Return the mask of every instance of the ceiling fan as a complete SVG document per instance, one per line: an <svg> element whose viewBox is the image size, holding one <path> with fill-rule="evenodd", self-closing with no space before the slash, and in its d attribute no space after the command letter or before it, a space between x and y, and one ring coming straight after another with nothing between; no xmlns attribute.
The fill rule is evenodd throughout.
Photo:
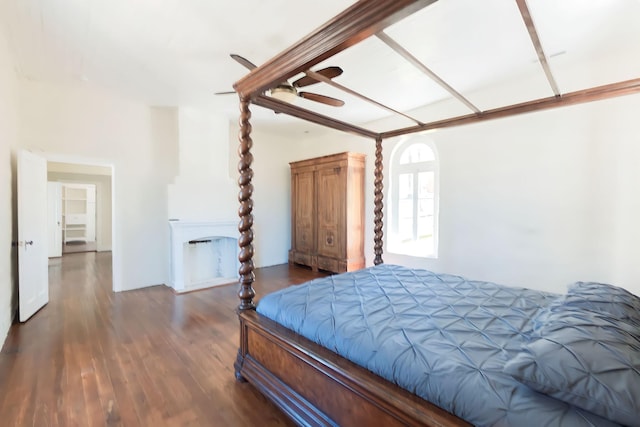
<svg viewBox="0 0 640 427"><path fill-rule="evenodd" d="M304 76L291 83L285 81L270 89L271 96L284 101L291 102L297 97L299 97L332 106L339 107L344 105L344 101L334 98L310 92L298 91L299 88L319 83L319 81L309 76ZM343 70L339 67L334 66L315 71L322 76L332 79L342 74ZM250 70L258 67L242 56L235 54L230 54L231 58ZM228 91L226 92L217 92L216 95L232 94L236 91Z"/></svg>

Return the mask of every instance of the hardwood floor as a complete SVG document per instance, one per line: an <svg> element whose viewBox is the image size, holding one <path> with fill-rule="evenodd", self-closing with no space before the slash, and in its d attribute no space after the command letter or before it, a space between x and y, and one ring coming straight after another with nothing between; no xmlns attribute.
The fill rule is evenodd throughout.
<svg viewBox="0 0 640 427"><path fill-rule="evenodd" d="M50 263L50 302L27 323L13 325L0 355L0 426L13 426L288 426L292 424L277 408L267 401L249 384L236 382L233 367L238 345L238 322L234 311L238 303L235 286L224 286L178 296L164 285L120 293L111 292L111 254L90 252L66 255ZM256 270L256 291L258 295L320 276L303 268L283 265Z"/></svg>
<svg viewBox="0 0 640 427"><path fill-rule="evenodd" d="M64 254L80 252L87 252L96 251L97 247L97 243L95 241L91 242L70 242L62 245L62 253Z"/></svg>

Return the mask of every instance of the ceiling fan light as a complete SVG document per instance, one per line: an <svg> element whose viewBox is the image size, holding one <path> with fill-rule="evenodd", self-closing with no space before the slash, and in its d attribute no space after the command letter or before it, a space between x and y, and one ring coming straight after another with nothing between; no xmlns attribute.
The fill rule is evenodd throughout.
<svg viewBox="0 0 640 427"><path fill-rule="evenodd" d="M271 89L271 96L277 99L288 103L292 103L296 100L297 96L297 92L295 88L291 86L279 86Z"/></svg>

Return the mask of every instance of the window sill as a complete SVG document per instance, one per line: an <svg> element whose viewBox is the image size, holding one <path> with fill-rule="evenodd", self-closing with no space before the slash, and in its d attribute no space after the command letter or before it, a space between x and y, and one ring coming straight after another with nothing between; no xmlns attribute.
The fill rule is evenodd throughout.
<svg viewBox="0 0 640 427"><path fill-rule="evenodd" d="M426 259L432 259L437 260L439 255L435 254L427 254L425 255L412 253L400 252L401 251L387 249L386 252L387 253L391 255L398 256L403 256L415 258Z"/></svg>

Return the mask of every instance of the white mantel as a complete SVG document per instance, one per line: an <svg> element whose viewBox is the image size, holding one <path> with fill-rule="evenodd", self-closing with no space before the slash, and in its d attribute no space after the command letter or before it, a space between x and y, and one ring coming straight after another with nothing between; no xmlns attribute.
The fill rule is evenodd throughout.
<svg viewBox="0 0 640 427"><path fill-rule="evenodd" d="M177 292L183 292L211 286L211 285L193 287L190 283L185 283L185 277L189 277L185 273L185 245L194 240L210 238L231 238L237 240L239 236L238 225L238 221L197 222L179 221L169 221L171 237L171 286ZM240 265L237 258L239 249L236 243L234 253L235 272L237 272ZM238 280L235 276L232 280Z"/></svg>

